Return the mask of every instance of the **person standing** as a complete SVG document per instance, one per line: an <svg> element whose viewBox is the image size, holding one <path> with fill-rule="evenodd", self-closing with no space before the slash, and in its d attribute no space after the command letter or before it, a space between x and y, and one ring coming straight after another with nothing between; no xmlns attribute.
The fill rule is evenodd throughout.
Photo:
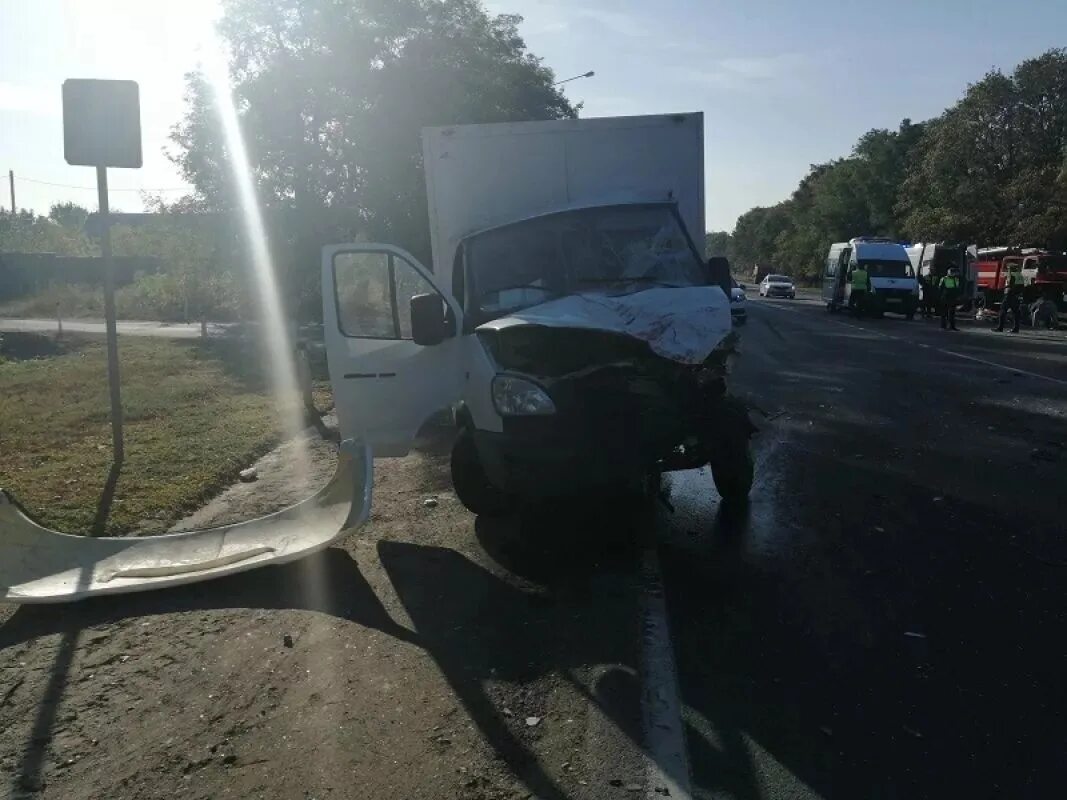
<svg viewBox="0 0 1067 800"><path fill-rule="evenodd" d="M946 275L940 278L938 282L938 295L940 303L940 312L941 328L957 331L956 322L956 311L960 290L960 282L957 267L950 267Z"/></svg>
<svg viewBox="0 0 1067 800"><path fill-rule="evenodd" d="M997 326L994 330L1003 332L1008 311L1012 310L1014 325L1012 333L1019 332L1021 312L1021 301L1024 283L1024 279L1021 270L1021 263L1016 262L1009 264L1009 272L1007 278L1006 292L1002 302Z"/></svg>
<svg viewBox="0 0 1067 800"><path fill-rule="evenodd" d="M869 275L866 269L861 263L857 263L853 268L850 274L850 288L849 304L856 316L861 316L867 305L870 295L871 287Z"/></svg>

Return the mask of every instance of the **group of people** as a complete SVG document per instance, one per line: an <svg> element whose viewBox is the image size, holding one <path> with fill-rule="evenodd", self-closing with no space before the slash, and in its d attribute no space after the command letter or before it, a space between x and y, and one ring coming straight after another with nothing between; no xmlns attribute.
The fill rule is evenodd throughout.
<svg viewBox="0 0 1067 800"><path fill-rule="evenodd" d="M957 331L956 312L963 286L957 267L950 267L946 274L931 282L927 277L920 277L922 292L922 313L925 318L932 318L935 307L939 309L941 330ZM1004 297L1001 303L996 331L1003 332L1009 312L1013 322L1012 333L1019 333L1025 280L1019 264L1010 264ZM861 312L872 289L868 273L860 264L850 273L851 294L850 305ZM1035 327L1042 322L1054 328L1058 319L1055 301L1046 297L1038 300L1027 309L1033 318Z"/></svg>
<svg viewBox="0 0 1067 800"><path fill-rule="evenodd" d="M962 284L958 268L950 267L945 275L933 281L921 274L918 279L921 287L921 307L923 317L928 319L933 317L936 309L940 316L941 326L943 330L957 331L956 320L956 311L962 290Z"/></svg>

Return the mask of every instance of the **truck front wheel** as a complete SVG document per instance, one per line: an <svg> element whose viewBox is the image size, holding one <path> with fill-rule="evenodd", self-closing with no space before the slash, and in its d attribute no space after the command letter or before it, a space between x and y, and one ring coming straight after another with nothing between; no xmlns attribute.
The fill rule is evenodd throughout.
<svg viewBox="0 0 1067 800"><path fill-rule="evenodd" d="M469 428L463 428L453 446L451 456L451 476L454 489L461 503L474 514L490 516L502 516L514 509L515 502L513 497L496 486L489 480L479 458L472 434Z"/></svg>
<svg viewBox="0 0 1067 800"><path fill-rule="evenodd" d="M715 485L724 503L728 505L742 505L747 503L754 479L754 464L750 447L750 436L755 430L750 421L745 406L736 400L729 400L724 404L722 420L719 428L720 434L711 445L712 456L709 463Z"/></svg>

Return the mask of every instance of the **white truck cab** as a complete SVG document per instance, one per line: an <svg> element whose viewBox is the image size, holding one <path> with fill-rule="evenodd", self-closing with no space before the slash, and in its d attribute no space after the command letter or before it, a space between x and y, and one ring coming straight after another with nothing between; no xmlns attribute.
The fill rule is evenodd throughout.
<svg viewBox="0 0 1067 800"><path fill-rule="evenodd" d="M725 366L732 342L729 298L712 282L693 241L704 241L702 114L674 115L428 128L423 135L434 269L430 270L400 248L378 244L335 245L323 249L322 278L327 355L342 436L363 441L378 455L406 454L423 422L442 409L451 408L459 430L452 454L452 479L461 501L476 513L503 512L522 500L633 483L659 471L711 464L722 496L739 500L747 495L752 479L747 420L725 393Z"/></svg>

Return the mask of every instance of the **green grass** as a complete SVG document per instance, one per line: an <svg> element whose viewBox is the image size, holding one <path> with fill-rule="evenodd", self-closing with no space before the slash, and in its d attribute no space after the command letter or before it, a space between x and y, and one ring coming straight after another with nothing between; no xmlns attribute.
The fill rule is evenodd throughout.
<svg viewBox="0 0 1067 800"><path fill-rule="evenodd" d="M96 518L111 466L111 439L105 350L102 338L69 340L64 352L40 358L13 357L9 334L7 359L0 364L0 484L43 525L72 533L116 534L161 531L235 480L239 471L279 441L281 419L254 365L260 363L254 347L227 343L120 338L120 356L125 424L126 457L118 478L109 515L103 524Z"/></svg>

